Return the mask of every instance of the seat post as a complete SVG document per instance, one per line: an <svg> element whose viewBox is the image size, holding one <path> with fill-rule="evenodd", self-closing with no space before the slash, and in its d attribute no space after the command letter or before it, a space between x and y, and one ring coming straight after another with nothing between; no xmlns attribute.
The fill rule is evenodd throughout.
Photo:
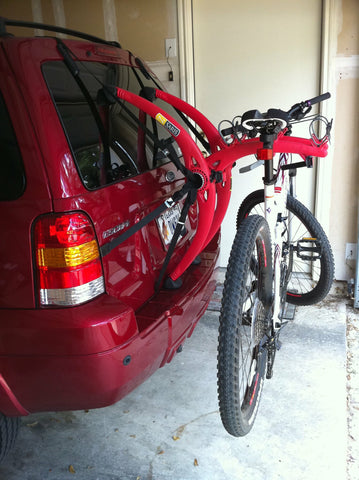
<svg viewBox="0 0 359 480"><path fill-rule="evenodd" d="M258 150L257 155L259 160L265 160L264 167L264 184L269 185L273 184L275 181L274 175L273 160L273 148L274 142L277 137L277 133L262 133L260 136L260 141L263 142L263 148Z"/></svg>

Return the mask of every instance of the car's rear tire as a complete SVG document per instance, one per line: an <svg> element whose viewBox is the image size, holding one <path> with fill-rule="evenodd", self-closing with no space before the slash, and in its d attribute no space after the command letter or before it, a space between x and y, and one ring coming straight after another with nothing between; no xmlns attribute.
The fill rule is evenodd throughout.
<svg viewBox="0 0 359 480"><path fill-rule="evenodd" d="M20 417L8 417L0 413L0 462L4 461L3 460L13 447L15 443L18 433L20 426Z"/></svg>

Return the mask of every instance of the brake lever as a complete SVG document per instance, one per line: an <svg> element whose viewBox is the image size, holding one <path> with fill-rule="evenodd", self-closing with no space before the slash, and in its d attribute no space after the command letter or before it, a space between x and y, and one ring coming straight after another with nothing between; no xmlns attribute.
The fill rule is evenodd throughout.
<svg viewBox="0 0 359 480"><path fill-rule="evenodd" d="M305 107L301 108L301 111L295 116L295 120L300 120L304 118L312 109L312 106L307 106L309 107Z"/></svg>
<svg viewBox="0 0 359 480"><path fill-rule="evenodd" d="M333 118L330 122L329 120L328 123L326 127L326 134L330 140L330 135L333 124Z"/></svg>
<svg viewBox="0 0 359 480"><path fill-rule="evenodd" d="M311 110L312 106L307 104L306 102L302 102L296 104L291 107L291 109L287 112L290 119L295 121L303 119Z"/></svg>
<svg viewBox="0 0 359 480"><path fill-rule="evenodd" d="M223 120L219 123L218 127L218 131L222 139L228 146L232 144L235 140L240 141L241 137L237 136L239 132L242 136L248 134L248 131L237 121L234 123L235 118L232 122L228 120ZM226 122L230 124L230 126L226 128L221 128L221 125L225 123ZM224 137L228 137L226 136L232 136L232 141L227 141L229 140Z"/></svg>

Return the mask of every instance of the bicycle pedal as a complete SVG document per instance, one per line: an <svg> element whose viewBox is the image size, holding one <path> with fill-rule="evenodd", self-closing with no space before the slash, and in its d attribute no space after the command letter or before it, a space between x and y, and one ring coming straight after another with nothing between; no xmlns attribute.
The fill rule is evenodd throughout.
<svg viewBox="0 0 359 480"><path fill-rule="evenodd" d="M295 305L287 303L286 302L283 308L282 315L282 317L281 315L282 320L293 321L295 316L296 310L296 309ZM296 292L293 289L292 293ZM289 322L284 322L287 323Z"/></svg>
<svg viewBox="0 0 359 480"><path fill-rule="evenodd" d="M276 340L275 345L277 350L280 350L282 346L282 342L278 340Z"/></svg>
<svg viewBox="0 0 359 480"><path fill-rule="evenodd" d="M321 258L321 245L320 241L316 238L303 238L298 241L296 247L294 247L295 252L296 251L298 258L307 261L314 261Z"/></svg>

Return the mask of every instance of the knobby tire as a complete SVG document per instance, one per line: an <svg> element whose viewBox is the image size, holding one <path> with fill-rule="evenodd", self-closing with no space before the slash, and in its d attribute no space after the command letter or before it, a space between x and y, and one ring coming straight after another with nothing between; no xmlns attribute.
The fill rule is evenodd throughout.
<svg viewBox="0 0 359 480"><path fill-rule="evenodd" d="M270 235L268 225L263 217L256 215L247 218L243 221L237 231L230 255L224 287L220 318L218 352L218 388L219 408L222 422L226 430L233 436L242 436L247 434L252 428L257 412L266 371L267 357L267 351L263 346L266 333L270 327L270 315L272 296L272 279L271 246Z"/></svg>
<svg viewBox="0 0 359 480"><path fill-rule="evenodd" d="M312 237L317 239L319 245L321 250L321 258L316 260L310 265L304 260L299 263L295 252L293 252L293 264L291 278L288 284L286 299L287 302L295 305L312 305L319 302L325 298L331 288L334 276L334 260L331 247L328 239L323 229L317 220L313 215L302 203L292 196L288 194L286 207L297 219L300 223L302 228ZM255 213L260 213L264 215L264 190L258 190L248 195L239 208L237 216L237 228L246 217ZM306 263L309 268L315 269L317 278L311 278L305 274L303 267ZM296 231L300 230L299 226Z"/></svg>

